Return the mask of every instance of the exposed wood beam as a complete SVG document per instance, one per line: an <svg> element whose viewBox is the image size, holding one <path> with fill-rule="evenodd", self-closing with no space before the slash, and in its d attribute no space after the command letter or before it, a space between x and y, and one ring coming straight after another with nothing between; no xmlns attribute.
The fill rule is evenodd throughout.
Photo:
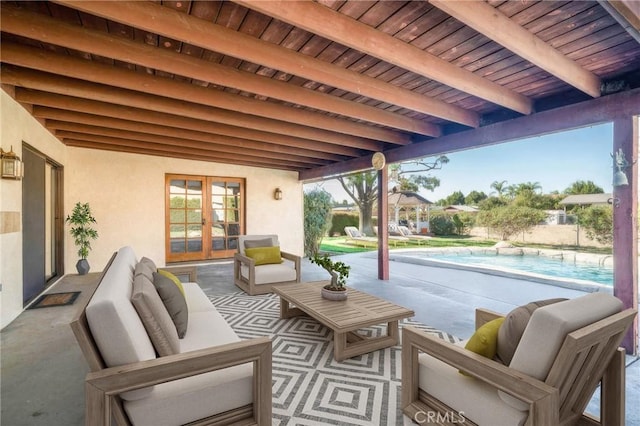
<svg viewBox="0 0 640 426"><path fill-rule="evenodd" d="M80 139L79 135L86 134L111 137L125 140L128 139L162 144L196 148L216 152L236 153L241 152L248 155L261 156L265 158L282 159L317 165L327 164L327 160L321 160L308 156L301 156L285 150L266 147L259 148L252 144L233 138L217 136L202 137L197 139L193 139L175 134L168 135L96 126L48 120L44 123L48 130L53 130L57 137Z"/></svg>
<svg viewBox="0 0 640 426"><path fill-rule="evenodd" d="M2 60L6 63L37 70L121 88L138 91L155 95L160 93L166 97L233 111L239 111L265 118L281 120L296 124L324 129L331 129L337 132L402 145L408 144L411 138L406 134L391 130L331 117L322 114L237 95L233 95L216 89L206 88L165 78L144 74L87 61L34 48L28 48L6 41L2 46Z"/></svg>
<svg viewBox="0 0 640 426"><path fill-rule="evenodd" d="M441 134L439 126L366 105L272 79L182 54L78 26L67 24L41 14L34 13L2 4L2 31L61 46L155 69L212 83L235 88L240 90L366 121L429 136L435 136ZM142 5L148 2L118 3L118 7L113 7L112 3L106 2L104 6L113 11L135 5ZM175 25L189 16L178 13ZM156 22L147 14L142 19L146 22ZM224 44L237 42L231 39L220 43ZM157 6L162 10L172 10L165 7ZM232 31L234 37L238 39L238 33ZM208 22L193 18L207 24ZM135 22L136 27L142 23ZM94 5L102 4L97 1Z"/></svg>
<svg viewBox="0 0 640 426"><path fill-rule="evenodd" d="M316 129L257 117L175 100L118 89L81 82L84 85L92 86L83 91L84 95L78 97L125 106L130 106L142 109L162 112L174 115L193 118L213 122L278 134L288 135L294 137L320 141L361 149L371 150L382 149L382 144L368 139L353 137L324 130ZM29 96L34 102L26 101L24 102L58 107L49 103L56 99L56 95L34 94L23 93L23 96ZM69 86L59 86L63 90L70 90ZM63 78L57 78L61 84Z"/></svg>
<svg viewBox="0 0 640 426"><path fill-rule="evenodd" d="M116 9L107 3L93 2L77 2L64 0L57 3L80 10L180 40L196 46L249 61L355 93L437 117L474 127L479 126L479 116L474 112L437 100L431 99L412 92L358 73L316 59L226 28L150 2L132 2L121 4Z"/></svg>
<svg viewBox="0 0 640 426"><path fill-rule="evenodd" d="M541 135L609 122L616 119L640 115L640 89L631 90L537 113L530 116L521 117L475 129L449 135L404 147L388 150L385 154L389 163L399 162L422 157L434 156L462 150L477 148ZM300 180L312 180L371 168L371 155L363 157L335 164L302 171L299 176Z"/></svg>
<svg viewBox="0 0 640 426"><path fill-rule="evenodd" d="M134 90L150 94L161 94L166 97L234 111L238 111L266 118L281 120L296 124L325 129L366 138L400 144L409 144L409 135L385 129L296 108L285 106L271 102L266 102L244 96L235 95L211 88L207 88L166 78L140 73L134 71L113 67L31 47L21 46L11 42L3 42L2 47L2 62L37 70L45 70L50 73L112 86L120 88Z"/></svg>
<svg viewBox="0 0 640 426"><path fill-rule="evenodd" d="M124 145L109 144L92 142L88 141L67 139L63 142L68 146L89 149L104 150L136 154L185 159L200 161L223 163L228 164L267 168L273 168L263 162L258 162L240 158L234 159L221 158L213 155L205 155L179 152L164 150L160 148L141 148ZM296 167L283 166L279 170L299 171Z"/></svg>
<svg viewBox="0 0 640 426"><path fill-rule="evenodd" d="M63 139L80 139L88 141L111 143L112 140L131 141L131 147L143 142L162 146L168 151L182 152L192 149L208 153L215 156L224 156L228 155L243 156L254 160L258 159L280 165L287 163L294 167L309 167L309 164L318 164L318 162L305 157L294 156L248 148L236 149L232 146L186 139L155 135L137 132L127 132L115 129L86 126L76 129L79 131L60 129L65 125L59 125L55 132L56 137Z"/></svg>
<svg viewBox="0 0 640 426"><path fill-rule="evenodd" d="M593 97L599 97L601 93L601 81L596 75L585 69L506 16L496 8L483 1L455 1L429 0L431 4L458 20L535 65Z"/></svg>
<svg viewBox="0 0 640 426"><path fill-rule="evenodd" d="M82 140L86 142L93 142L103 144L114 145L160 150L168 152L182 153L200 155L204 158L210 158L216 161L216 159L253 161L255 163L270 164L276 167L289 166L304 168L308 167L308 164L292 161L280 159L270 159L266 161L261 155L256 155L255 153L247 154L243 152L230 153L226 152L213 152L207 149L197 148L190 146L185 146L178 144L170 145L170 144L119 138L88 134L83 134L61 131L60 135L55 134L66 143L66 140Z"/></svg>
<svg viewBox="0 0 640 426"><path fill-rule="evenodd" d="M606 0L598 0L598 2L639 44L640 42L640 3L636 0L631 1L629 0L616 1Z"/></svg>
<svg viewBox="0 0 640 426"><path fill-rule="evenodd" d="M357 157L361 156L361 151L347 147L304 139L292 138L285 135L279 135L231 126L224 125L162 113L114 105L93 101L80 100L79 104L75 103L73 109L61 109L35 105L32 112L36 118L55 120L91 125L145 131L149 133L154 133L154 129L168 129L164 134L173 134L173 132L200 132L268 143L281 146L285 149L298 149L310 152L318 158L331 159L336 156ZM91 111L102 115L88 114L80 111ZM59 102L59 106L69 107L62 102Z"/></svg>
<svg viewBox="0 0 640 426"><path fill-rule="evenodd" d="M232 0L237 3L347 46L462 91L524 114L530 114L533 110L533 101L526 97L443 60L420 49L320 4L308 1L297 1L293 2L285 0L266 1L258 0Z"/></svg>

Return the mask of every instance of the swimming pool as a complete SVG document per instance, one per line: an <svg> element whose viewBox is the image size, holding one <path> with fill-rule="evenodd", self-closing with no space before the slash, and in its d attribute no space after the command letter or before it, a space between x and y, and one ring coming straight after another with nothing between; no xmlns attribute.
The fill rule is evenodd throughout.
<svg viewBox="0 0 640 426"><path fill-rule="evenodd" d="M613 269L610 263L610 256L587 257L587 261L579 261L574 254L565 254L559 251L519 251L520 255L508 254L498 254L498 250L483 248L445 251L441 250L411 250L394 253L390 256L391 260L451 267L459 266L463 269L470 269L498 275L519 275L539 281L554 284L568 283L570 287L586 288L598 291L598 287L602 286L613 287Z"/></svg>

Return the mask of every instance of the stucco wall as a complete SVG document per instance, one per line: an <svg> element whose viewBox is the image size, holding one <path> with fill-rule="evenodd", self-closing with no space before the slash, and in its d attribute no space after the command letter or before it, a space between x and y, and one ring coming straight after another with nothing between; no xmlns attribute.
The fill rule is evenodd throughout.
<svg viewBox="0 0 640 426"><path fill-rule="evenodd" d="M55 138L4 91L0 90L1 103L0 118L0 144L4 150L9 150L12 145L15 152L22 157L22 140L64 166L64 211L67 215L77 201L89 202L97 221L98 239L92 243L93 250L89 256L92 272L101 271L113 252L123 245L131 245L138 255L153 258L160 266L165 263L164 220L164 173L246 178L246 233L274 233L279 235L283 250L303 254L303 190L296 173L241 166L192 161L67 147ZM23 311L22 294L22 235L20 229L0 234L1 327L4 327ZM0 212L9 212L3 216L12 219L22 215L22 182L0 179ZM65 274L75 274L76 248L65 226ZM282 201L273 200L273 190L279 186L285 194Z"/></svg>
<svg viewBox="0 0 640 426"><path fill-rule="evenodd" d="M235 177L246 178L246 234L271 233L278 234L283 250L299 254L303 252L303 230L302 185L298 182L296 173L256 168L96 150L68 148L69 167L65 169L65 212L69 212L76 202L89 202L97 222L98 239L92 243L93 249L88 259L94 270L101 270L115 250L124 245L131 245L138 256L146 256L163 266L165 259L165 173L178 174ZM74 272L77 257L72 239L66 238L66 273ZM285 195L282 201L273 200L273 190L279 186Z"/></svg>
<svg viewBox="0 0 640 426"><path fill-rule="evenodd" d="M22 262L22 235L21 231L22 203L22 182L4 179L0 179L0 210L4 217L18 216L19 229L12 228L7 232L0 233L0 282L3 288L0 292L1 308L1 327L5 326L23 311ZM63 165L66 161L66 147L41 126L27 111L10 97L4 90L0 90L0 145L3 150L8 151L13 147L13 151L22 158L22 145L23 141Z"/></svg>

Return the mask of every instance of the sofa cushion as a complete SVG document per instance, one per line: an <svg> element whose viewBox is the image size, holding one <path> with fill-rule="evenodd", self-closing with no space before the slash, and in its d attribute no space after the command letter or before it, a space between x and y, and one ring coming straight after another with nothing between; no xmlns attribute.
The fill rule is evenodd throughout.
<svg viewBox="0 0 640 426"><path fill-rule="evenodd" d="M136 264L134 275L135 276L142 274L147 277L151 281L153 281L153 273L157 272L157 268L152 260L148 258L144 257Z"/></svg>
<svg viewBox="0 0 640 426"><path fill-rule="evenodd" d="M499 398L494 387L474 378L459 374L457 369L441 361L426 354L419 354L419 388L429 393L450 407L463 411L464 417L479 425L498 425L503 426L524 424L528 416L528 412L523 412L511 407ZM456 345L462 346L465 342L460 342Z"/></svg>
<svg viewBox="0 0 640 426"><path fill-rule="evenodd" d="M190 312L190 318L187 332L184 338L179 340L180 352L183 353L195 350L237 342L241 340L221 315L219 312L214 309L206 312Z"/></svg>
<svg viewBox="0 0 640 426"><path fill-rule="evenodd" d="M245 251L246 256L252 258L255 262L255 266L258 266L268 264L278 264L283 262L281 255L280 249L277 245L272 247L265 247L247 248Z"/></svg>
<svg viewBox="0 0 640 426"><path fill-rule="evenodd" d="M134 278L132 301L157 352L161 356L165 356L179 353L180 349L179 338L174 324L156 289L151 281L145 275L141 274Z"/></svg>
<svg viewBox="0 0 640 426"><path fill-rule="evenodd" d="M131 301L134 269L136 265L136 257L131 247L123 247L118 252L87 306L85 311L91 332L102 357L108 367L118 366L156 358L156 352L140 318ZM150 388L125 393L120 396L124 399L142 398L150 392Z"/></svg>
<svg viewBox="0 0 640 426"><path fill-rule="evenodd" d="M531 302L525 305L515 308L505 316L505 320L498 332L497 355L500 361L505 365L509 365L513 357L513 355L532 314L537 308L562 301L568 300L564 298L557 298Z"/></svg>
<svg viewBox="0 0 640 426"><path fill-rule="evenodd" d="M591 293L587 295L538 308L534 312L524 332L511 362L510 367L530 376L544 381L548 374L559 350L564 341L567 334L619 312L622 308L622 302L614 296L603 293ZM526 411L529 407L524 403L503 392L499 392L501 398L515 408Z"/></svg>
<svg viewBox="0 0 640 426"><path fill-rule="evenodd" d="M253 365L249 363L225 369L156 385L148 397L140 400L124 402L124 408L133 424L142 425L155 425L172 426L183 425L216 414L253 403Z"/></svg>
<svg viewBox="0 0 640 426"><path fill-rule="evenodd" d="M187 305L188 311L190 316L195 312L215 310L215 308L207 296L197 283L184 282L186 283L182 283L185 291L185 298Z"/></svg>
<svg viewBox="0 0 640 426"><path fill-rule="evenodd" d="M176 328L179 338L183 338L187 330L188 318L188 310L185 298L172 280L158 273L153 273L153 283L159 294Z"/></svg>

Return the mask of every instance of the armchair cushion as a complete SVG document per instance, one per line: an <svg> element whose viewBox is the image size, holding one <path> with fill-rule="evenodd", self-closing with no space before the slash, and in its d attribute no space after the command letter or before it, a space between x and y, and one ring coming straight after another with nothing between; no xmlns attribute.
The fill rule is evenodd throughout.
<svg viewBox="0 0 640 426"><path fill-rule="evenodd" d="M273 239L270 237L266 238L262 238L260 239L250 240L248 239L244 241L244 248L247 249L257 248L268 247L273 247L274 245Z"/></svg>
<svg viewBox="0 0 640 426"><path fill-rule="evenodd" d="M286 261L278 264L271 264L263 265L258 268L255 268L255 285L292 281L295 281L297 277L297 270L292 266L292 262ZM249 268L243 265L241 268L241 273L243 277L248 279L249 275Z"/></svg>
<svg viewBox="0 0 640 426"><path fill-rule="evenodd" d="M479 425L522 425L526 421L528 414L509 406L500 399L494 387L480 380L460 374L457 369L429 355L422 353L419 357L419 388L451 407L460 407L464 417ZM464 342L456 344L462 346Z"/></svg>
<svg viewBox="0 0 640 426"><path fill-rule="evenodd" d="M498 333L497 348L497 354L500 361L505 365L509 365L512 359L517 346L533 313L537 308L562 301L567 300L563 298L550 299L535 301L514 309L505 316L505 320Z"/></svg>
<svg viewBox="0 0 640 426"><path fill-rule="evenodd" d="M153 273L153 283L172 320L175 325L179 338L184 338L187 329L188 319L188 309L185 298L173 281L165 276L158 273Z"/></svg>
<svg viewBox="0 0 640 426"><path fill-rule="evenodd" d="M604 293L590 293L588 295L541 307L535 310L523 334L509 367L535 378L544 381L549 372L566 335L578 329L621 311L623 306L621 301L615 297ZM522 410L527 410L528 406L521 401L503 392L499 392L501 398L513 407Z"/></svg>
<svg viewBox="0 0 640 426"><path fill-rule="evenodd" d="M180 347L178 335L174 324L161 299L152 282L148 280L148 278L141 274L134 277L133 292L131 300L139 315L157 353L161 356L165 356L179 353Z"/></svg>
<svg viewBox="0 0 640 426"><path fill-rule="evenodd" d="M251 258L255 261L255 265L258 266L268 264L277 264L282 263L280 248L277 245L272 247L264 247L246 248L245 252L247 256Z"/></svg>

